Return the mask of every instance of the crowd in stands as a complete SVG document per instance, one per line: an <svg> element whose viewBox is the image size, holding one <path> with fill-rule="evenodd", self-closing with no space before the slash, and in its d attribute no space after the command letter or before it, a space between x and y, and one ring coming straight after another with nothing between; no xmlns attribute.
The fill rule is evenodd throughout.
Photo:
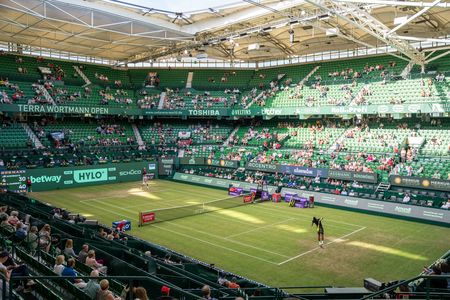
<svg viewBox="0 0 450 300"><path fill-rule="evenodd" d="M166 88L166 96L163 105L163 109L170 109L168 110L189 108L198 109L206 109L219 107L224 108L232 107L233 108L240 105L244 108L252 94L246 96L246 97L243 101L241 97L241 91L238 89L227 89L222 93L215 94L215 93L208 91L203 91L199 92L186 89L187 90L172 89Z"/></svg>
<svg viewBox="0 0 450 300"><path fill-rule="evenodd" d="M95 278L107 275L107 262L100 258L96 258L96 251L90 248L90 244L83 244L79 252L75 251L72 239L62 240L60 234L52 234L52 227L48 224L44 224L39 220L30 215L21 213L3 205L0 209L0 235L7 238L17 245L22 244L29 253L33 255L38 251L43 251L54 258L54 264L49 266L55 275L71 277L70 282L84 292L92 299L104 299L123 300L128 299L128 294L133 293L133 299L149 300L146 289L138 285L132 287L124 286L121 295L115 295L109 288L109 283L107 279L98 280ZM29 266L23 261L19 261L5 249L0 250L0 296L3 291L3 280L6 281L6 299L8 299L10 279L16 276L27 277L31 275ZM34 290L37 282L32 279L16 281L12 287L17 294L25 299L37 299ZM72 223L83 223L86 219L62 209L53 208L53 217ZM126 242L126 236L122 236L120 230L100 227L99 236L109 240L116 240L120 242ZM170 288L163 286L161 293L162 297L169 299ZM80 273L84 276L91 276L89 280L79 279ZM41 259L42 264L51 263L45 259ZM80 268L79 264L85 264L85 268ZM83 275L87 270L92 270L87 274Z"/></svg>
<svg viewBox="0 0 450 300"><path fill-rule="evenodd" d="M150 96L146 90L142 90L139 94L140 94L141 98L137 100L137 106L143 109L154 109L158 108L158 104L160 99L160 94L151 94Z"/></svg>
<svg viewBox="0 0 450 300"><path fill-rule="evenodd" d="M8 104L12 104L18 100L22 99L24 97L24 93L17 84L11 83L9 82L8 78L2 79L4 78L0 78L0 88L2 88L0 95L1 96L0 103ZM3 87L8 89L9 91L13 93L11 97L9 96L7 91L3 90Z"/></svg>

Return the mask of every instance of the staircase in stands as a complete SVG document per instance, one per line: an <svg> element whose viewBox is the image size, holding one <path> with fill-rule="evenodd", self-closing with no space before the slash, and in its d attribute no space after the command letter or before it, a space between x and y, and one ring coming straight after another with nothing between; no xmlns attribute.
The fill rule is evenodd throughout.
<svg viewBox="0 0 450 300"><path fill-rule="evenodd" d="M73 67L75 70L85 82L85 86L84 84L83 87L90 85L92 83L89 79L82 71L78 66L73 66Z"/></svg>
<svg viewBox="0 0 450 300"><path fill-rule="evenodd" d="M224 147L227 147L229 145L230 141L232 141L237 131L239 130L240 126L239 124L230 134L226 141L223 144Z"/></svg>
<svg viewBox="0 0 450 300"><path fill-rule="evenodd" d="M47 101L48 102L52 104L52 105L56 105L55 101L54 100L43 85L38 85L39 90L40 90Z"/></svg>
<svg viewBox="0 0 450 300"><path fill-rule="evenodd" d="M388 190L389 190L391 185L389 183L381 182L380 182L376 189L376 192L384 192Z"/></svg>
<svg viewBox="0 0 450 300"><path fill-rule="evenodd" d="M27 123L21 123L21 124L23 128L26 132L28 136L33 143L35 148L40 149L44 148L43 144L41 142L38 137L37 137L33 131L29 126Z"/></svg>
<svg viewBox="0 0 450 300"><path fill-rule="evenodd" d="M161 92L160 97L160 99L158 105L158 109L163 109L164 105L164 101L166 96L166 93L165 92Z"/></svg>
<svg viewBox="0 0 450 300"><path fill-rule="evenodd" d="M136 124L132 124L132 128L135 136L136 142L138 143L139 149L145 149L145 144L140 133L138 128L137 128Z"/></svg>

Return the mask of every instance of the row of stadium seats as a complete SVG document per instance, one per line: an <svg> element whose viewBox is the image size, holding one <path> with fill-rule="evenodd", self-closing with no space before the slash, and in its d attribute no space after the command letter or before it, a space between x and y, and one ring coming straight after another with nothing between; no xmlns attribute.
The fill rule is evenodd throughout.
<svg viewBox="0 0 450 300"><path fill-rule="evenodd" d="M103 260L103 264L107 267L106 275L109 282L109 290L116 295L121 295L126 285L140 286L146 289L150 299L157 299L161 294L161 286L167 286L171 288L170 295L181 299L195 299L201 296L201 288L206 284L210 286L213 296L222 299L240 297L248 297L248 293L252 294L255 288L261 289L261 297L272 297L279 291L271 290L266 286L226 272L185 256L126 234L116 232L105 226L85 223L85 219L62 209L56 208L26 197L10 193L1 193L0 198L0 205L9 207L6 217L13 211L17 211L19 220L29 220L28 230L33 226L37 227L39 234L37 240L16 238L14 227L3 222L0 228L0 247L13 253L13 259L26 266L29 276L57 276L53 268L58 254L63 253L66 260L74 257L66 251L65 245L68 239L73 240L73 248L77 254L84 245L88 245L89 249L95 251L95 258ZM49 280L38 279L33 290L44 299L94 299L81 285L65 279ZM94 268L88 266L75 257L75 269L79 276L88 276ZM231 289L221 285L217 279L230 280L234 277L239 277L236 282L241 286L237 289ZM49 236L44 240L43 235L44 227L48 228ZM17 290L13 292L20 299L22 291ZM43 287L50 284L52 288L47 291Z"/></svg>
<svg viewBox="0 0 450 300"><path fill-rule="evenodd" d="M288 122L276 120L257 122L252 125L241 125L237 126L230 122L217 123L213 122L185 123L175 122L163 123L159 121L139 124L140 135L149 149L154 155L168 147L172 147L171 153L177 153L181 149L184 156L215 158L240 161L244 166L247 161L257 161L263 163L278 163L293 164L311 167L324 167L363 172L377 172L385 182L391 170L400 162L404 163L395 169L396 174L402 174L446 179L450 176L447 164L449 158L450 130L448 122L433 119L437 126L431 126L431 121L396 121L384 119L371 121L363 120L356 125L349 121L330 120L321 121ZM62 148L70 150L74 148L87 149L94 147L107 149L119 146L132 147L137 145L137 139L130 123L108 120L81 122L73 119L57 120L37 120L29 125L44 146L49 150ZM4 149L33 147L32 138L25 130L26 124L5 122L1 130L0 148ZM417 145L407 145L415 139L422 141Z"/></svg>

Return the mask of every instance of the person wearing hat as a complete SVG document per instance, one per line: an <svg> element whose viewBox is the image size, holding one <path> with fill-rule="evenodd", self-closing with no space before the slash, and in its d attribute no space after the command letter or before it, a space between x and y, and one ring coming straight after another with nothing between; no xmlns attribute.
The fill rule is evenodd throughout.
<svg viewBox="0 0 450 300"><path fill-rule="evenodd" d="M17 276L29 276L29 274L27 266L23 264L21 265L17 265L10 256L9 252L5 250L0 252L0 269L5 270L7 270L2 272L6 275L5 276L7 281L9 281L10 277ZM25 282L22 282L22 287L24 283Z"/></svg>
<svg viewBox="0 0 450 300"><path fill-rule="evenodd" d="M161 296L156 299L158 300L170 300L175 299L169 295L170 293L170 288L164 285L163 287L162 285L161 292Z"/></svg>

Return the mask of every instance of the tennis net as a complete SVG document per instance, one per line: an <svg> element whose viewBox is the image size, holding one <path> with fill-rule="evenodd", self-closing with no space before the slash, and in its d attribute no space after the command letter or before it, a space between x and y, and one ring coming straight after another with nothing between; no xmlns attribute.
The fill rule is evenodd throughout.
<svg viewBox="0 0 450 300"><path fill-rule="evenodd" d="M219 210L232 208L248 204L243 202L243 195L240 196L230 197L222 199L196 204L181 206L158 209L152 210L154 211L139 212L139 225L149 224L163 222L186 217L207 213L217 211Z"/></svg>

